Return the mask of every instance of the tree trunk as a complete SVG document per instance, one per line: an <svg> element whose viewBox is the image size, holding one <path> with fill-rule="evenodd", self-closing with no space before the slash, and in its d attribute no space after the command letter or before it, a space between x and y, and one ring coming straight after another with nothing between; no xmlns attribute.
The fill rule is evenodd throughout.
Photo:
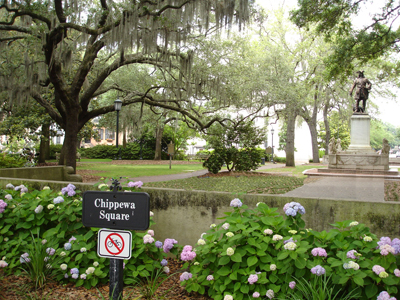
<svg viewBox="0 0 400 300"><path fill-rule="evenodd" d="M325 155L329 155L329 147L328 147L331 136L330 126L329 123L328 116L329 102L329 98L326 103L323 110L323 114L325 129L326 133L325 138Z"/></svg>
<svg viewBox="0 0 400 300"><path fill-rule="evenodd" d="M124 127L123 132L123 148L126 148L127 142L126 135L126 131Z"/></svg>
<svg viewBox="0 0 400 300"><path fill-rule="evenodd" d="M39 152L38 163L45 163L45 161L47 157L48 148L47 146L49 143L50 129L50 125L48 124L43 124L42 127L42 131L40 141Z"/></svg>
<svg viewBox="0 0 400 300"><path fill-rule="evenodd" d="M58 165L65 165L65 152L66 154L65 147L65 143L64 143L62 147L58 163ZM63 141L65 142L65 140Z"/></svg>
<svg viewBox="0 0 400 300"><path fill-rule="evenodd" d="M286 166L294 167L295 165L294 153L295 147L294 148L295 130L295 122L297 114L297 113L294 109L293 111L289 111L287 117L287 132L286 149L285 147L286 155Z"/></svg>
<svg viewBox="0 0 400 300"><path fill-rule="evenodd" d="M161 147L162 139L164 128L164 126L162 125L157 125L156 130L156 142L155 155L154 160L161 160Z"/></svg>
<svg viewBox="0 0 400 300"><path fill-rule="evenodd" d="M65 137L63 146L65 161L67 166L72 166L74 169L74 173L76 173L76 157L78 140L77 136L79 131L78 120L78 108L75 112L73 108L70 108L70 113L69 111L67 122L66 120Z"/></svg>
<svg viewBox="0 0 400 300"><path fill-rule="evenodd" d="M319 157L318 138L316 120L310 120L306 123L308 124L311 136L312 143L313 161L314 163L318 163L320 162Z"/></svg>

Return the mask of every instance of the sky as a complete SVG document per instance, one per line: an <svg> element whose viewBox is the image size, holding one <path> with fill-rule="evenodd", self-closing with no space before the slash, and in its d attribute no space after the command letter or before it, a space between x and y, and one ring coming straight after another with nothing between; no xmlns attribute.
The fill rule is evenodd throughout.
<svg viewBox="0 0 400 300"><path fill-rule="evenodd" d="M398 102L394 102L393 99L373 98L373 90L370 95L370 100L377 104L379 108L380 113L377 117L385 122L390 123L396 127L400 127L400 121L399 112L400 106ZM354 23L356 27L361 27L361 26L370 22L371 18L370 11L378 11L383 1L368 1L368 8L363 8L358 15L354 17L353 23ZM283 7L287 9L288 11L297 7L297 0L256 0L256 3L263 7L267 10L274 10ZM400 90L395 92L400 95ZM348 84L350 89L352 82ZM393 109L394 106L397 109ZM368 108L368 101L367 106Z"/></svg>

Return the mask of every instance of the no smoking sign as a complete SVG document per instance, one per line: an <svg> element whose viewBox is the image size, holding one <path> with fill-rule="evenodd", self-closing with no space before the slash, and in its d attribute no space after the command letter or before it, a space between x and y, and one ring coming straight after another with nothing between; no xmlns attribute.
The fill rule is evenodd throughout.
<svg viewBox="0 0 400 300"><path fill-rule="evenodd" d="M98 256L102 257L120 259L130 259L131 257L132 240L132 236L131 232L127 231L116 230L100 229L98 233L98 244L97 250Z"/></svg>

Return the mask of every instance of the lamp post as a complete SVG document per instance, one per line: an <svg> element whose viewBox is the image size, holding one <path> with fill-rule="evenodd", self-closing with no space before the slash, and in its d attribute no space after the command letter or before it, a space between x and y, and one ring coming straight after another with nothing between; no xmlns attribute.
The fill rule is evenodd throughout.
<svg viewBox="0 0 400 300"><path fill-rule="evenodd" d="M274 149L273 140L274 128L271 128L271 134L272 140L271 138L272 148L272 155L271 162L274 163L275 163L274 160Z"/></svg>
<svg viewBox="0 0 400 300"><path fill-rule="evenodd" d="M116 99L114 102L115 111L117 111L117 115L116 130L116 146L118 150L118 159L121 160L121 149L120 149L118 144L119 132L119 111L121 110L122 106L122 101L120 99Z"/></svg>

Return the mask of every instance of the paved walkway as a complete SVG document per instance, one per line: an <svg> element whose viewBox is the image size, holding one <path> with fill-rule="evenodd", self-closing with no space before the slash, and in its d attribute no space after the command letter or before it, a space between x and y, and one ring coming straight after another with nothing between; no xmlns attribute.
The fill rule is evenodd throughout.
<svg viewBox="0 0 400 300"><path fill-rule="evenodd" d="M336 199L356 201L383 202L384 200L384 179L380 178L363 178L333 177L322 177L315 178L315 180L285 194L279 195L285 197L310 198L332 199ZM179 174L141 177L129 179L133 181L152 182L164 181L188 178L205 174L209 171L206 170L197 171ZM267 164L260 167L259 170L275 168L281 168L285 166L284 164Z"/></svg>

